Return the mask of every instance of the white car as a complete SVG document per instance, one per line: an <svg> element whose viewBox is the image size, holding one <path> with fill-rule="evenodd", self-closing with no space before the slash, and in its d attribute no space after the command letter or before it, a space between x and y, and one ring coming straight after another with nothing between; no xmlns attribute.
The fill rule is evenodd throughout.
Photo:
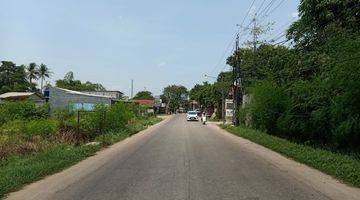
<svg viewBox="0 0 360 200"><path fill-rule="evenodd" d="M195 111L188 111L187 114L187 121L198 121L198 113Z"/></svg>

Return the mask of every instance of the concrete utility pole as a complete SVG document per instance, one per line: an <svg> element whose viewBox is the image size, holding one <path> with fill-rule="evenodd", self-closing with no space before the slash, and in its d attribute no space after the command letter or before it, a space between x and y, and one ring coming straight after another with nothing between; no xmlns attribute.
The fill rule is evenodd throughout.
<svg viewBox="0 0 360 200"><path fill-rule="evenodd" d="M134 98L133 97L133 88L134 90L133 86L134 80L132 78L131 83L131 94L130 99Z"/></svg>
<svg viewBox="0 0 360 200"><path fill-rule="evenodd" d="M222 99L222 116L223 124L227 123L226 122L226 118L225 114L226 116L225 107L225 93L224 86L225 88L224 74L221 78L222 86L220 87L222 87L221 91Z"/></svg>
<svg viewBox="0 0 360 200"><path fill-rule="evenodd" d="M239 124L238 114L238 110L242 102L242 95L240 92L240 85L241 81L240 66L239 47L239 34L237 34L235 46L235 67L233 67L233 111L233 125L238 126Z"/></svg>

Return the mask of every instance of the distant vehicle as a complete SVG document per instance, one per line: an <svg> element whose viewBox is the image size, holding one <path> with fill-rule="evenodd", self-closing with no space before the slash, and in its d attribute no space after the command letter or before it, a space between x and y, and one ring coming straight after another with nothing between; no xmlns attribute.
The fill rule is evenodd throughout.
<svg viewBox="0 0 360 200"><path fill-rule="evenodd" d="M187 121L198 121L198 113L195 111L188 111L187 114Z"/></svg>

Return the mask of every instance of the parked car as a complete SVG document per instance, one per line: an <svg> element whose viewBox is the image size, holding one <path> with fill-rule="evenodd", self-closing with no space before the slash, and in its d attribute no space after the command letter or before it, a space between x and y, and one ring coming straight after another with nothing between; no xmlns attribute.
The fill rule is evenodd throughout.
<svg viewBox="0 0 360 200"><path fill-rule="evenodd" d="M198 117L199 119L198 114L196 111L188 111L187 114L186 119L187 117L187 121L198 121Z"/></svg>

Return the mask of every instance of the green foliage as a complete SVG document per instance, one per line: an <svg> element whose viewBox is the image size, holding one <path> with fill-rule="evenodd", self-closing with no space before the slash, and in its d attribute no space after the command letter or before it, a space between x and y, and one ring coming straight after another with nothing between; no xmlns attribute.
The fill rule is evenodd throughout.
<svg viewBox="0 0 360 200"><path fill-rule="evenodd" d="M360 161L358 158L351 156L324 150L290 142L284 139L269 135L263 132L245 128L239 127L224 126L225 129L232 133L257 143L291 158L314 168L324 172L356 187L360 187Z"/></svg>
<svg viewBox="0 0 360 200"><path fill-rule="evenodd" d="M85 158L92 155L100 149L101 145L83 145L77 146L61 144L48 147L48 148L35 154L18 155L14 155L3 160L0 160L0 198L6 194L20 188L26 184L40 179L43 177L57 172L80 161ZM104 135L100 135L95 138L95 141L100 142L104 147L124 139L146 128L147 125L151 125L160 121L160 118L151 117L137 120L136 123L127 125L124 130L115 132L110 132ZM122 111L124 105L120 105L112 111ZM0 133L0 144L2 144L2 136ZM103 108L97 108L101 110ZM1 154L1 147L0 152Z"/></svg>
<svg viewBox="0 0 360 200"><path fill-rule="evenodd" d="M0 72L0 94L7 92L21 92L29 90L30 84L27 80L27 74L26 76L25 66L21 65L22 66L18 66L14 63L10 61L1 61Z"/></svg>
<svg viewBox="0 0 360 200"><path fill-rule="evenodd" d="M181 106L183 107L187 106L188 95L189 93L186 87L185 87L181 85L171 85L166 87L165 87L163 91L162 99L164 103L168 103L169 104L169 108L174 111Z"/></svg>
<svg viewBox="0 0 360 200"><path fill-rule="evenodd" d="M122 129L123 128L128 124L129 120L133 118L134 116L134 114L129 107L125 104L121 102L119 102L114 105L110 107L106 115L107 121L107 130L117 131Z"/></svg>
<svg viewBox="0 0 360 200"><path fill-rule="evenodd" d="M56 120L46 119L39 119L35 120L16 120L10 121L4 124L0 127L0 134L13 135L19 135L29 140L35 136L40 136L44 138L48 138L55 133L58 129L58 123Z"/></svg>
<svg viewBox="0 0 360 200"><path fill-rule="evenodd" d="M211 84L207 83L209 82L205 82L201 85L197 84L190 90L190 99L195 100L201 105L202 105L207 108L212 107L221 99L221 92L218 91L215 85Z"/></svg>
<svg viewBox="0 0 360 200"><path fill-rule="evenodd" d="M24 185L34 181L38 180L47 175L55 173L60 171L80 161L85 158L94 154L98 149L99 151L99 146L77 146L79 147L68 145L57 145L37 154L33 154L18 156L14 156L6 160L0 160L0 198L4 196L5 194L19 189Z"/></svg>
<svg viewBox="0 0 360 200"><path fill-rule="evenodd" d="M288 37L292 39L296 42L298 48L306 49L310 49L318 45L323 43L327 38L329 36L333 34L334 30L345 29L355 32L359 32L360 28L360 17L358 13L360 12L360 2L357 0L333 0L329 1L309 0L302 0L299 9L300 18L297 22L293 23L288 33Z"/></svg>
<svg viewBox="0 0 360 200"><path fill-rule="evenodd" d="M137 100L141 99L139 100L153 100L154 98L151 92L149 91L141 91L137 93L133 98L133 99Z"/></svg>
<svg viewBox="0 0 360 200"><path fill-rule="evenodd" d="M96 105L93 112L81 112L80 123L80 127L82 132L91 138L93 138L99 135L104 134L108 132L114 132L119 131L125 128L129 121L134 117L134 113L132 112L132 108L121 102L119 102L109 107L105 105L101 104Z"/></svg>
<svg viewBox="0 0 360 200"><path fill-rule="evenodd" d="M64 79L58 80L56 80L56 87L58 87L71 90L80 91L105 91L106 89L101 84L97 83L93 83L89 81L83 83L79 80L76 80L75 81L73 72L69 72L65 75Z"/></svg>
<svg viewBox="0 0 360 200"><path fill-rule="evenodd" d="M48 138L55 133L58 129L58 122L55 120L45 119L41 119L43 120L32 120L28 122L26 122L25 129L26 130L24 130L27 136L27 137L31 138L35 136L40 136L44 138Z"/></svg>
<svg viewBox="0 0 360 200"><path fill-rule="evenodd" d="M22 101L20 102L4 102L0 104L0 125L9 121L15 120L18 119L22 120L29 119L40 119L48 117L48 105L44 105L39 107L36 107L35 103L26 101Z"/></svg>
<svg viewBox="0 0 360 200"><path fill-rule="evenodd" d="M262 130L266 131L270 133L276 133L277 129L277 120L281 115L286 108L288 101L286 97L282 88L280 88L273 83L264 81L258 83L252 88L251 93L251 102L248 106L249 108L249 112L251 119L251 123L253 127Z"/></svg>
<svg viewBox="0 0 360 200"><path fill-rule="evenodd" d="M264 44L260 45L255 52L249 48L241 48L237 53L241 60L242 85L245 92L251 96L251 103L245 109L241 109L239 117L242 123L258 129L264 130L268 133L281 136L296 141L328 148L360 152L360 133L360 89L360 38L359 34L360 22L359 12L360 2L353 0L342 1L338 0L325 1L311 0L302 0L299 7L300 19L291 26L288 32L288 38L293 40L293 47L287 47ZM228 57L228 64L235 67L235 55Z"/></svg>
<svg viewBox="0 0 360 200"><path fill-rule="evenodd" d="M46 65L42 64L39 66L35 63L31 63L27 66L23 65L19 65L19 66L14 63L10 61L1 61L0 70L0 94L8 92L18 92L33 91L37 91L36 85L33 81L41 78L41 87L44 80L50 77L50 72Z"/></svg>

